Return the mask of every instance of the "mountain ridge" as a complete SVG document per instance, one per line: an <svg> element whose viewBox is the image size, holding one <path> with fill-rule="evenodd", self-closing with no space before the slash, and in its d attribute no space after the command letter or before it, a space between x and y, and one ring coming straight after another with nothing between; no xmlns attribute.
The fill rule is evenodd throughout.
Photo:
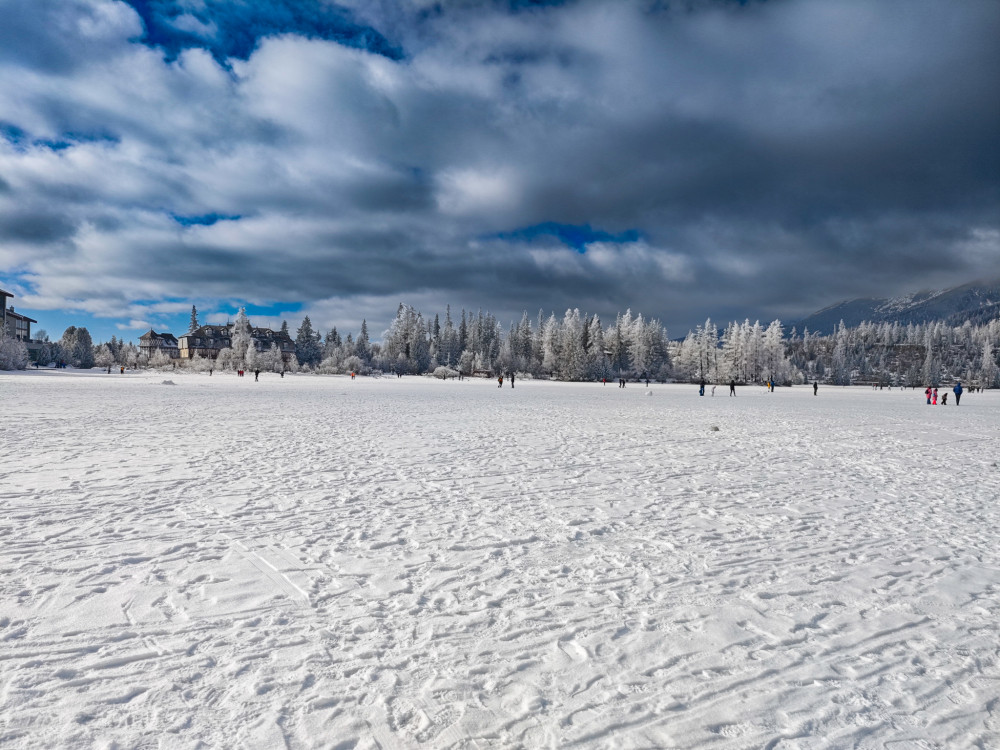
<svg viewBox="0 0 1000 750"><path fill-rule="evenodd" d="M989 280L980 280L941 290L922 290L902 296L882 298L856 298L839 302L821 309L795 322L795 326L800 331L807 327L812 332L828 335L833 332L842 320L847 327L855 327L863 322L913 324L941 321L951 325L961 325L967 320L975 325L981 325L1000 317L1000 278Z"/></svg>

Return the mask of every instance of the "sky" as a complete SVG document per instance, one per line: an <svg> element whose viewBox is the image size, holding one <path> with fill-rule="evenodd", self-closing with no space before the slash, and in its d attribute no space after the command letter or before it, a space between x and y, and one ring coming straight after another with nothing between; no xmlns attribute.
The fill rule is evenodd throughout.
<svg viewBox="0 0 1000 750"><path fill-rule="evenodd" d="M705 320L794 320L845 298L890 296L1000 276L1000 3L995 0L686 0L544 1L314 0L0 0L0 286L55 339L68 325L87 326L96 341L137 337L151 327L183 334L194 304L203 322L223 322L245 304L255 325L299 324L305 314L319 330L357 331L363 317L376 340L402 302L432 316L446 309L490 310L502 321L574 308L609 319L625 309L661 320L675 337Z"/></svg>

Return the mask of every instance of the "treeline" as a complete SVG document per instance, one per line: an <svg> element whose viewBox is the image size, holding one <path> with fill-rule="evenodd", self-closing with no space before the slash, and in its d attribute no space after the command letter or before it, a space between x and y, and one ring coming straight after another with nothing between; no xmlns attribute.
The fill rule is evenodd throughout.
<svg viewBox="0 0 1000 750"><path fill-rule="evenodd" d="M978 325L968 321L956 326L940 322L918 324L864 323L852 329L842 324L830 335L785 330L780 321L731 323L721 328L708 319L682 340L670 340L662 323L627 311L606 324L598 317L571 308L560 317L541 314L503 324L490 312L451 314L451 308L430 318L402 303L380 343L371 341L365 320L356 336L333 328L324 334L315 330L307 316L295 333L295 356L284 358L276 348L263 352L251 345L247 315L241 310L233 329L232 346L214 359L174 360L159 352L149 362L135 345L112 337L111 342L93 345L86 328L69 327L57 343L40 334L44 342L37 359L40 366L60 361L77 367L186 367L196 369L300 370L324 373L381 373L455 375L513 373L571 381L599 380L607 378L754 383L770 381L786 385L817 381L829 384L936 385L961 380L986 387L1000 387L1000 318Z"/></svg>
<svg viewBox="0 0 1000 750"><path fill-rule="evenodd" d="M431 321L409 305L401 305L380 344L370 342L365 324L355 340L349 335L343 340L335 328L320 339L306 317L296 336L296 355L299 365L327 373L377 371L404 374L435 373L439 375L512 372L566 380L594 380L622 375L664 380L671 376L669 342L666 329L658 322L625 312L606 328L598 317L580 313L577 309L567 310L562 318L540 314L533 320L526 314L504 327L492 313L480 311L472 316L463 311L456 320L447 308L443 322L438 314Z"/></svg>
<svg viewBox="0 0 1000 750"><path fill-rule="evenodd" d="M671 341L663 324L626 311L605 327L600 318L571 308L560 318L540 313L533 319L526 314L504 326L488 311L453 319L450 309L429 319L409 305L401 305L381 344L370 342L365 323L357 339L342 338L335 328L321 338L306 318L296 335L296 354L303 367L326 373L382 371L409 374L488 373L513 372L563 380L597 380L609 378L755 383L770 381L785 385L815 381L840 385L863 384L902 385L937 384L961 379L988 387L1000 387L1000 319L977 325L867 323L849 329L842 323L831 336L785 329L780 321L731 323L721 329L709 319L680 341Z"/></svg>

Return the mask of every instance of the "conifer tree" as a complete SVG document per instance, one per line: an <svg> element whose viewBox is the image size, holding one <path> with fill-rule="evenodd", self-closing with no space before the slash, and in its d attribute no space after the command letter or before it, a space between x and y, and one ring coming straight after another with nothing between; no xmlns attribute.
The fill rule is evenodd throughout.
<svg viewBox="0 0 1000 750"><path fill-rule="evenodd" d="M192 305L191 314L188 332L193 332L200 327L197 314L196 306Z"/></svg>
<svg viewBox="0 0 1000 750"><path fill-rule="evenodd" d="M251 326L245 311L245 307L241 307L238 313L236 321L233 325L230 348L232 350L231 363L233 369L245 369L246 356L248 348L253 345Z"/></svg>
<svg viewBox="0 0 1000 750"><path fill-rule="evenodd" d="M318 364L322 358L322 350L320 346L320 335L313 330L309 316L305 316L297 332L295 342L295 353L299 363L312 367Z"/></svg>
<svg viewBox="0 0 1000 750"><path fill-rule="evenodd" d="M371 357L371 349L368 330L366 320L363 319L359 333L355 343L355 354L361 359L363 363L367 363Z"/></svg>

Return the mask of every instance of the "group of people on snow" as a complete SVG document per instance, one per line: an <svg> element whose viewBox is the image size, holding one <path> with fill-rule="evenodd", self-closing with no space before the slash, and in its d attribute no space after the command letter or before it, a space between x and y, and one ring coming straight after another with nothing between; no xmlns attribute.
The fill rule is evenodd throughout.
<svg viewBox="0 0 1000 750"><path fill-rule="evenodd" d="M938 388L929 386L925 389L926 403L929 405L938 405ZM962 393L965 392L960 381L952 389L955 395L955 406L959 405ZM946 391L942 396L941 405L946 405L948 394Z"/></svg>

